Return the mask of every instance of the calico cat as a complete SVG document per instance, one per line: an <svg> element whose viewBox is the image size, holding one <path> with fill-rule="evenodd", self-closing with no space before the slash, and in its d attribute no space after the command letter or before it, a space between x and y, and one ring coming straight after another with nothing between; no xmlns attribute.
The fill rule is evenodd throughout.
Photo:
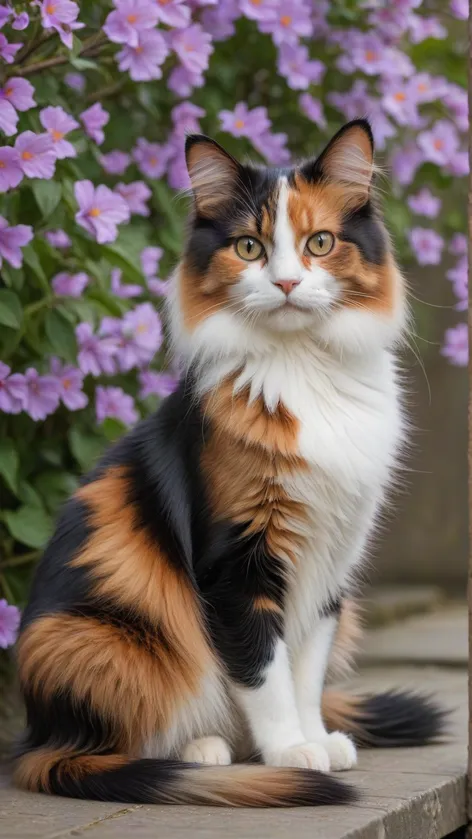
<svg viewBox="0 0 472 839"><path fill-rule="evenodd" d="M373 141L369 123L359 119L342 128L319 157L283 170L240 164L211 139L198 135L187 138L186 153L193 194L193 212L183 257L174 277L170 313L173 342L186 367L178 391L111 448L65 506L37 571L18 646L19 673L27 711L28 733L16 763L15 782L23 788L68 796L114 801L224 804L246 806L293 806L351 801L355 792L327 773L356 765L356 745L414 745L433 740L442 730L443 712L427 699L400 692L361 699L323 690L329 658L346 659L358 624L349 593L405 434L394 351L407 321L404 284L372 195Z"/></svg>

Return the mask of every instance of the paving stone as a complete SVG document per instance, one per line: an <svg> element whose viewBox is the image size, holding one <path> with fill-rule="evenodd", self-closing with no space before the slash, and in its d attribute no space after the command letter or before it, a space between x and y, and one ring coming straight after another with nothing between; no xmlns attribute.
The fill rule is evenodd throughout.
<svg viewBox="0 0 472 839"><path fill-rule="evenodd" d="M444 592L438 587L434 586L383 586L381 587L374 587L369 590L363 602L366 621L369 626L381 626L406 617L412 615L431 611L443 603L445 598Z"/></svg>
<svg viewBox="0 0 472 839"><path fill-rule="evenodd" d="M361 659L364 664L407 663L417 662L453 666L466 666L468 659L468 645L467 612L465 605L455 605L430 614L412 617L388 627L368 631L364 640Z"/></svg>

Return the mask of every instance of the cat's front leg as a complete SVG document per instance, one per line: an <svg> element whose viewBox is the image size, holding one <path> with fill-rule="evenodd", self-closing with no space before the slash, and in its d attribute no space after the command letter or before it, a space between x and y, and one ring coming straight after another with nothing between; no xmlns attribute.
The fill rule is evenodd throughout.
<svg viewBox="0 0 472 839"><path fill-rule="evenodd" d="M318 742L312 743L307 740L302 729L297 709L293 683L286 644L280 637L272 640L272 649L267 663L267 650L261 651L261 666L257 675L252 684L233 683L233 694L246 716L256 748L261 754L264 763L275 766L290 766L329 771L330 763L326 749Z"/></svg>
<svg viewBox="0 0 472 839"><path fill-rule="evenodd" d="M338 619L336 613L320 617L311 633L302 644L294 656L293 667L296 701L302 729L306 739L323 747L328 752L331 771L338 771L350 769L356 764L357 758L355 746L347 735L339 731L328 733L323 722L321 711L321 701L330 650Z"/></svg>

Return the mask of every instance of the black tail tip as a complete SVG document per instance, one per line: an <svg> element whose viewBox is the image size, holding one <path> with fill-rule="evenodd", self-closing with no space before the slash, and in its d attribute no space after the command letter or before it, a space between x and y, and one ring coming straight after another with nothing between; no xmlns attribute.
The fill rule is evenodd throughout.
<svg viewBox="0 0 472 839"><path fill-rule="evenodd" d="M436 742L447 733L447 723L450 712L442 707L431 697L411 691L393 690L362 698L357 710L355 722L359 727L359 732L354 735L358 746L393 747L400 746L404 747L421 746Z"/></svg>
<svg viewBox="0 0 472 839"><path fill-rule="evenodd" d="M294 770L298 773L297 791L290 802L290 806L314 806L351 804L359 800L361 796L357 788L339 779L324 773L307 769Z"/></svg>

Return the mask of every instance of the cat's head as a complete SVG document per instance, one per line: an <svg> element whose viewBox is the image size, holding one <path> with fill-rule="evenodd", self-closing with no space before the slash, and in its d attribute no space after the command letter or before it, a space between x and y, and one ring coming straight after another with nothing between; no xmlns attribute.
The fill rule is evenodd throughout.
<svg viewBox="0 0 472 839"><path fill-rule="evenodd" d="M319 156L289 168L270 168L239 163L214 141L202 135L189 136L185 148L193 195L193 208L188 239L177 277L174 310L178 309L179 331L187 336L186 345L211 343L222 352L234 341L246 341L248 335L284 340L299 332L325 345L358 352L391 344L401 332L405 318L403 282L392 255L388 236L372 197L373 161L373 139L368 121L356 120L343 127Z"/></svg>

